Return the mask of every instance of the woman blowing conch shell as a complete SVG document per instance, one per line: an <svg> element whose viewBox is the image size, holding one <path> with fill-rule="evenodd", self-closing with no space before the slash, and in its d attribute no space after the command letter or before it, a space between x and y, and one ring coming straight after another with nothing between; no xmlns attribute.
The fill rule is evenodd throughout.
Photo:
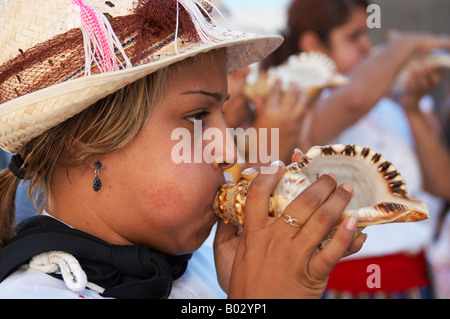
<svg viewBox="0 0 450 319"><path fill-rule="evenodd" d="M284 164L274 166L273 173L256 177L247 196L245 231L239 234L237 226L218 222L214 248L215 266L210 262L212 252L202 259L198 253L218 219L212 208L217 189L225 182L223 173L236 162L234 143L224 144L209 160L175 163L171 153L177 141L171 139L173 131L182 129L193 134L200 119L204 129L216 128L226 137L228 133L224 118L224 103L228 98L227 73L261 60L283 42L281 36L262 36L231 30L213 20L210 1L178 0L103 1L97 0L11 0L0 2L0 148L15 154L8 167L0 173L0 298L216 298L220 294L214 289L218 281L229 298L321 298L329 273L339 259L360 249L365 236L354 237L356 225L353 216L344 221L326 247L317 254L314 249L335 224L353 194L337 184L331 176L323 176L309 187L309 195L320 199L315 202L295 201L284 211L294 217L299 211L311 216L301 229L265 216L265 204L284 170ZM14 229L16 188L21 180L30 180L30 190L38 188L45 194L45 203L41 213ZM275 272L279 273L276 283L272 278ZM201 142L202 151L209 145ZM291 255L294 248L299 254Z"/></svg>

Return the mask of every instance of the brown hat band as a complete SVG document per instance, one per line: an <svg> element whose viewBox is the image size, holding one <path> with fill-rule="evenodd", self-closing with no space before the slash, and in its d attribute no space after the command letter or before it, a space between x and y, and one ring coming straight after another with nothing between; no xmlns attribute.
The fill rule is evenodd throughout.
<svg viewBox="0 0 450 319"><path fill-rule="evenodd" d="M78 27L56 36L25 51L18 47L18 55L0 66L0 102L3 103L21 96L68 80L77 78L85 75L85 56L82 32ZM160 6L150 5L148 1L140 1L132 14L126 16L110 17L109 21L133 66L142 64L160 59L157 53L161 48L174 41L174 31L167 27L176 25L177 16L166 12L177 12L170 6L176 6L176 1L160 1ZM180 7L178 17L180 26L178 36L186 40L198 41L198 35L186 11ZM90 70L91 75L101 73L96 63L92 63ZM116 49L116 56L124 66L124 59Z"/></svg>

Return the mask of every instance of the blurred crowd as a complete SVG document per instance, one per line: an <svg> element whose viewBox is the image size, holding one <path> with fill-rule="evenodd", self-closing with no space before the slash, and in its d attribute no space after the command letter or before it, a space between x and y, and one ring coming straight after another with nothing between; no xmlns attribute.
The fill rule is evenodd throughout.
<svg viewBox="0 0 450 319"><path fill-rule="evenodd" d="M426 203L430 212L430 218L424 222L392 224L365 228L368 238L361 252L341 261L332 272L324 298L450 298L450 219L449 214L450 188L450 81L444 69L421 65L409 71L401 89L395 86L398 76L411 59L441 49L450 58L450 48L442 47L442 35L395 31L387 32L385 44L373 48L367 23L367 8L370 2L366 0L292 0L287 10L283 45L259 65L237 71L229 75L229 92L231 97L224 108L229 127L279 128L279 158L289 164L294 148L305 152L314 145L343 144L354 144L371 148L392 162L405 179L409 195ZM307 98L294 84L285 91L279 81L266 97L249 98L243 90L250 80L285 62L288 58L302 52L318 52L327 56L335 63L338 72L348 77L349 81L345 85L323 89L315 98ZM27 181L20 183L16 199L17 223L35 213L40 204L38 194L29 192ZM367 287L368 265L380 265L381 288ZM236 178L244 168L265 163L235 164L230 171ZM10 155L0 150L0 169L7 167ZM442 96L431 95L439 85ZM38 200L34 204L30 197Z"/></svg>
<svg viewBox="0 0 450 319"><path fill-rule="evenodd" d="M282 32L285 39L283 45L256 68L241 70L229 76L230 101L225 113L231 127L279 128L279 150L281 159L288 163L295 147L305 152L314 145L353 144L368 147L382 154L393 163L405 180L410 196L424 201L430 210L430 219L421 223L393 224L365 228L368 238L361 252L339 263L331 274L325 298L449 298L450 251L448 205L450 200L449 109L449 80L443 67L425 63L419 64L404 71L409 63L420 56L430 56L438 51L449 60L449 49L441 46L448 35L386 30L386 42L376 46L372 44L367 24L369 0L292 0L287 8L286 24ZM277 84L268 96L249 99L245 92L245 87L252 77L258 76L285 63L292 56L304 52L318 52L327 56L335 63L338 72L347 76L349 81L346 85L323 89L317 98L304 98L305 94L291 86L284 91ZM368 265L380 265L381 289L367 288ZM259 163L247 163L235 166L232 172L236 178L242 168ZM444 93L436 97L437 87Z"/></svg>

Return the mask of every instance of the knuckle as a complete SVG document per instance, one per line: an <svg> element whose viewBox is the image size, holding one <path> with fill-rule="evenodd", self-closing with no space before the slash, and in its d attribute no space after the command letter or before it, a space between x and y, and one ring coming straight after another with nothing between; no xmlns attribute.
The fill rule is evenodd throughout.
<svg viewBox="0 0 450 319"><path fill-rule="evenodd" d="M247 196L248 197L252 198L264 196L267 196L269 192L267 187L266 184L262 183L255 179L249 187L248 189Z"/></svg>
<svg viewBox="0 0 450 319"><path fill-rule="evenodd" d="M328 174L324 174L320 176L319 181L320 181L324 183L329 187L331 188L335 188L337 185L337 181L329 175Z"/></svg>
<svg viewBox="0 0 450 319"><path fill-rule="evenodd" d="M309 189L308 189L303 192L303 193L298 196L300 196L302 201L307 207L316 208L320 205L321 201L321 196L316 192L312 191Z"/></svg>
<svg viewBox="0 0 450 319"><path fill-rule="evenodd" d="M337 189L333 195L335 197L340 201L341 201L344 206L348 206L347 205L351 200L353 196L352 194L345 190L341 187Z"/></svg>
<svg viewBox="0 0 450 319"><path fill-rule="evenodd" d="M336 212L331 211L327 209L319 209L315 214L315 218L318 224L325 227L329 228L335 224L338 218Z"/></svg>
<svg viewBox="0 0 450 319"><path fill-rule="evenodd" d="M336 264L339 260L339 258L337 258L333 255L324 253L324 254L321 255L321 260L324 265L331 270Z"/></svg>

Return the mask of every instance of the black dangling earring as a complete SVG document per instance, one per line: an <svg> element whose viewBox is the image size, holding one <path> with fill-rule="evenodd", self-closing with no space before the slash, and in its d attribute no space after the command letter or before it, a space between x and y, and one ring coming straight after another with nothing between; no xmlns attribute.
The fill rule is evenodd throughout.
<svg viewBox="0 0 450 319"><path fill-rule="evenodd" d="M102 185L102 183L99 177L99 168L100 170L103 166L101 162L100 161L96 161L94 164L95 170L95 177L92 184L93 188L94 191L97 192L101 189Z"/></svg>

